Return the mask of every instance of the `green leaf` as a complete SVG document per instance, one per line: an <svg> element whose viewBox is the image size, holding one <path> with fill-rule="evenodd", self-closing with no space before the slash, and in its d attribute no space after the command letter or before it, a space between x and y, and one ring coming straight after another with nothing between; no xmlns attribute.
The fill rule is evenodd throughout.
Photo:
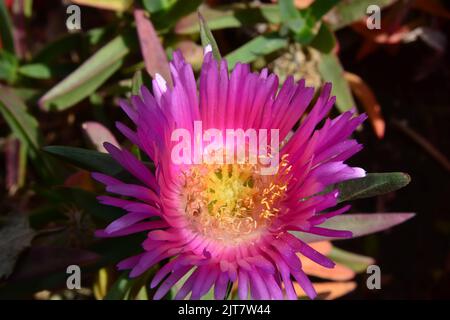
<svg viewBox="0 0 450 320"><path fill-rule="evenodd" d="M99 152L92 150L73 147L63 146L48 146L43 148L43 150L76 166L89 171L96 171L113 176L117 175L123 171L122 167L108 154Z"/></svg>
<svg viewBox="0 0 450 320"><path fill-rule="evenodd" d="M313 16L316 21L320 20L323 16L327 13L335 6L341 1L339 0L315 0L312 4L312 5L305 9L304 10L305 12L309 12L311 16Z"/></svg>
<svg viewBox="0 0 450 320"><path fill-rule="evenodd" d="M336 96L336 101L337 107L339 111L344 112L349 110L355 106L355 102L354 100L348 83L344 77L344 71L337 55L333 53L323 54L322 53L318 68L321 75L324 80L333 83L332 94Z"/></svg>
<svg viewBox="0 0 450 320"><path fill-rule="evenodd" d="M41 98L39 102L40 106L45 110L55 110L59 111L64 110L76 104L94 92L121 67L125 56L129 53L137 41L130 33L126 33L115 38L102 48L86 61L76 70L54 87Z"/></svg>
<svg viewBox="0 0 450 320"><path fill-rule="evenodd" d="M381 9L395 2L397 0L351 0L349 1L343 1L336 6L327 16L327 20L330 24L333 30L337 30L346 26L352 23L362 19L366 16L366 11L369 5L378 5Z"/></svg>
<svg viewBox="0 0 450 320"><path fill-rule="evenodd" d="M335 46L336 44L336 39L333 33L328 25L324 23L322 23L320 27L319 31L313 40L310 44L312 47L324 53L330 53Z"/></svg>
<svg viewBox="0 0 450 320"><path fill-rule="evenodd" d="M328 257L336 263L339 263L344 265L358 273L366 271L368 266L374 264L374 259L370 257L357 254L343 250L333 246L331 250L332 251L327 254L327 258Z"/></svg>
<svg viewBox="0 0 450 320"><path fill-rule="evenodd" d="M212 49L212 53L214 57L217 61L221 61L221 55L217 44L212 33L203 17L199 12L198 14L200 26L200 35L203 48L207 47L206 46L210 45Z"/></svg>
<svg viewBox="0 0 450 320"><path fill-rule="evenodd" d="M41 154L40 149L43 139L36 119L28 113L26 105L23 102L16 94L13 89L6 87L0 85L0 111L4 118L15 135L27 148L28 154L34 163L36 168L41 174L44 177L48 178L53 175L51 165L43 154Z"/></svg>
<svg viewBox="0 0 450 320"><path fill-rule="evenodd" d="M272 33L273 34L261 35L248 42L239 48L233 51L226 56L228 63L228 68L230 69L234 68L234 67L237 62L248 63L252 62L259 57L264 56L286 47L288 43L288 40L276 34Z"/></svg>
<svg viewBox="0 0 450 320"><path fill-rule="evenodd" d="M24 249L30 245L31 241L35 234L33 230L29 226L28 219L24 216L20 214L12 214L11 216L0 218L0 253L1 251L0 260L0 279L9 276L13 270L14 266L19 255Z"/></svg>
<svg viewBox="0 0 450 320"><path fill-rule="evenodd" d="M199 8L199 11L202 15L207 23L210 30L214 30L230 28L239 28L245 26L251 26L260 23L268 23L277 24L281 22L278 5L264 4L255 5L251 4L235 3L236 4L211 7L204 5ZM175 33L180 34L190 34L197 33L201 30L198 21L198 14L193 13L179 20L175 27Z"/></svg>
<svg viewBox="0 0 450 320"><path fill-rule="evenodd" d="M416 214L412 213L373 213L369 214L345 214L334 217L321 224L320 227L336 230L344 230L351 231L353 234L351 238L354 238L382 231L404 222L412 218ZM329 237L301 232L292 231L291 233L306 242L311 242L335 240L344 240L349 238L341 238Z"/></svg>
<svg viewBox="0 0 450 320"><path fill-rule="evenodd" d="M147 71L154 79L158 73L164 78L168 86L172 88L172 81L169 64L166 53L156 32L152 23L143 9L134 9L134 15L141 51Z"/></svg>
<svg viewBox="0 0 450 320"><path fill-rule="evenodd" d="M123 272L120 276L113 284L104 298L104 300L120 300L124 299L132 284L132 280L128 277L128 272Z"/></svg>
<svg viewBox="0 0 450 320"><path fill-rule="evenodd" d="M4 0L0 0L0 38L3 48L14 55L14 51L15 53L14 42L12 32L12 26L10 17L7 9L5 5Z"/></svg>
<svg viewBox="0 0 450 320"><path fill-rule="evenodd" d="M278 0L278 4L280 12L281 21L292 31L295 33L299 33L305 26L305 21L295 6L292 0Z"/></svg>
<svg viewBox="0 0 450 320"><path fill-rule="evenodd" d="M132 94L135 95L139 95L140 89L144 83L142 71L140 70L139 70L135 72L135 73L132 80Z"/></svg>
<svg viewBox="0 0 450 320"><path fill-rule="evenodd" d="M393 172L391 173L368 173L365 177L346 181L336 185L339 191L339 202L354 200L356 199L372 197L397 190L407 185L412 180L408 174L400 172Z"/></svg>
<svg viewBox="0 0 450 320"><path fill-rule="evenodd" d="M109 10L121 12L125 11L133 4L133 0L72 0L73 3L81 5L85 5L100 9L104 9Z"/></svg>
<svg viewBox="0 0 450 320"><path fill-rule="evenodd" d="M9 83L13 83L16 79L17 75L18 61L14 54L12 54L9 52L5 50L0 49L0 80L4 80Z"/></svg>
<svg viewBox="0 0 450 320"><path fill-rule="evenodd" d="M161 11L165 11L167 10L176 3L176 0L143 0L142 3L145 9L146 10L151 13L155 13Z"/></svg>

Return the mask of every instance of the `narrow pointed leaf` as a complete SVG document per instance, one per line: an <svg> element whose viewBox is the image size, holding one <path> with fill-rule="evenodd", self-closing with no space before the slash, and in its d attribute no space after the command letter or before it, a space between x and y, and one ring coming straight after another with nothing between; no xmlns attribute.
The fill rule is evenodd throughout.
<svg viewBox="0 0 450 320"><path fill-rule="evenodd" d="M127 10L132 5L133 1L134 0L72 0L72 2L76 4L89 6L100 9L104 9L121 12Z"/></svg>
<svg viewBox="0 0 450 320"><path fill-rule="evenodd" d="M213 55L216 60L219 61L221 60L221 57L219 49L215 39L212 33L203 17L199 12L198 14L200 26L200 34L202 45L204 48L209 45L211 46Z"/></svg>
<svg viewBox="0 0 450 320"><path fill-rule="evenodd" d="M341 264L349 268L355 272L358 273L366 271L368 266L374 264L375 260L370 257L357 254L340 249L334 246L331 251L326 255L331 259L338 264Z"/></svg>
<svg viewBox="0 0 450 320"><path fill-rule="evenodd" d="M226 56L228 63L229 70L233 68L237 62L248 63L255 61L259 57L261 57L269 54L286 47L288 43L288 40L276 34L268 34L259 36L248 42L239 48L233 51Z"/></svg>
<svg viewBox="0 0 450 320"><path fill-rule="evenodd" d="M0 37L2 45L4 49L11 53L15 53L14 42L12 32L12 26L10 17L6 7L5 4L4 0L0 0Z"/></svg>
<svg viewBox="0 0 450 320"><path fill-rule="evenodd" d="M354 179L343 182L336 185L339 191L339 200L340 202L364 198L372 197L394 191L404 187L412 180L408 174L399 172L393 172L391 173L369 173L363 178Z"/></svg>
<svg viewBox="0 0 450 320"><path fill-rule="evenodd" d="M98 51L71 74L55 86L40 99L39 104L43 110L53 110L60 111L69 108L87 97L94 92L121 67L124 58L131 50L135 41L132 33L126 33L115 38Z"/></svg>
<svg viewBox="0 0 450 320"><path fill-rule="evenodd" d="M319 71L324 81L333 83L332 94L336 96L336 101L337 107L339 111L344 112L349 110L355 106L355 102L352 95L350 88L344 76L344 71L337 55L333 53L327 54L322 54L319 64Z"/></svg>
<svg viewBox="0 0 450 320"><path fill-rule="evenodd" d="M336 230L345 230L353 232L352 238L354 238L382 231L404 222L412 218L416 214L412 213L374 213L370 214L346 214L334 217L321 224L320 227ZM290 232L304 241L309 242L313 242L329 240L345 240L341 238L328 237L301 232Z"/></svg>

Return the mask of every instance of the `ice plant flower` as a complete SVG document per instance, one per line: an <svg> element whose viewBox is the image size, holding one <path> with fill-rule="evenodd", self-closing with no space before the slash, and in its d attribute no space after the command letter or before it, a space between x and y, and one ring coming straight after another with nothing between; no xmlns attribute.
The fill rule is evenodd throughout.
<svg viewBox="0 0 450 320"><path fill-rule="evenodd" d="M163 263L149 285L156 290L153 299L161 299L182 277L189 275L176 294L175 299L199 299L213 287L215 300L226 297L228 285L237 282L239 299L298 299L293 284L298 283L311 299L317 295L302 267L299 255L327 268L333 268L335 264L289 231L296 231L332 237L350 237L352 232L345 230L331 230L320 226L325 220L349 210L347 205L336 210L338 191L330 188L333 184L366 175L364 169L347 166L344 162L363 147L349 136L365 120L365 115L355 115L354 111L348 111L333 119L325 119L336 100L331 95L331 84L326 84L309 111L305 112L314 97L314 89L306 86L304 79L296 83L290 76L279 89L278 77L264 69L259 73L250 71L249 65L238 63L229 74L226 60L216 61L206 49L198 87L192 69L179 52L175 52L170 67L174 87L169 87L161 76L157 75L152 84L152 93L143 86L139 96L132 96L129 102L121 101L121 107L135 125L134 130L119 122L116 127L133 143L146 153L156 166L154 171L127 151L105 144L107 150L116 161L134 177L136 182L130 183L99 173L92 174L95 179L106 185L106 190L119 196L100 196L99 201L104 204L123 208L127 213L96 234L101 237L116 237L143 232L147 235L140 254L128 258L117 264L120 270L130 269L130 277L137 277L158 263ZM259 164L238 163L230 164L176 164L170 157L175 143L171 136L174 129L183 128L193 133L195 121L201 121L204 128L233 129L278 129L281 142L279 153L280 160L277 172L272 175L260 175Z"/></svg>

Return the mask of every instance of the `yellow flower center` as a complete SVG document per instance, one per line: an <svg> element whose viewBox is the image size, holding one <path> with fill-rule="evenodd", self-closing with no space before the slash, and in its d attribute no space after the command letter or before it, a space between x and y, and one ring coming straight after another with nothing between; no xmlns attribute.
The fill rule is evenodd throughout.
<svg viewBox="0 0 450 320"><path fill-rule="evenodd" d="M248 241L260 235L264 228L279 212L280 202L284 199L287 188L287 181L283 178L290 171L286 161L282 159L279 172L275 175L270 176L260 175L257 165L239 164L208 165L204 164L191 166L190 170L185 173L185 182L183 191L186 215L194 231L212 239L229 244L237 244L244 240Z"/></svg>

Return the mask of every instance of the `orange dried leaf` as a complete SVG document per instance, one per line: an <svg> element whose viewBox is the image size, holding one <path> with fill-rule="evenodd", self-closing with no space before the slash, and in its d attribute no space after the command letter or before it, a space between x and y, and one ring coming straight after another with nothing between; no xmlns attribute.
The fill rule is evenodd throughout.
<svg viewBox="0 0 450 320"><path fill-rule="evenodd" d="M347 80L352 91L363 106L369 118L369 120L373 128L376 135L380 139L384 137L385 129L385 122L382 115L380 105L370 87L358 76L354 74L349 72L345 72L344 76L346 80Z"/></svg>

